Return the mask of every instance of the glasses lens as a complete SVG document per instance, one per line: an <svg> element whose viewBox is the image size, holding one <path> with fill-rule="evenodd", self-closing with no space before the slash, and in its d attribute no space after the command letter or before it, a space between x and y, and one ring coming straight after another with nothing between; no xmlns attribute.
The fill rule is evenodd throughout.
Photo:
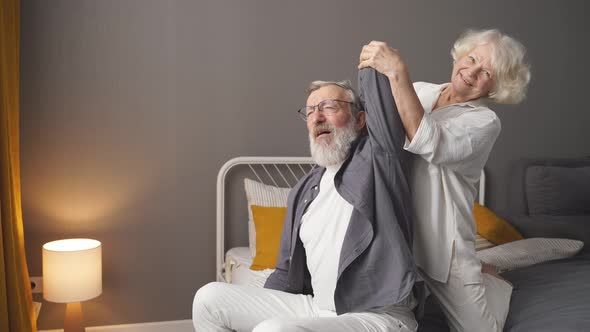
<svg viewBox="0 0 590 332"><path fill-rule="evenodd" d="M338 104L337 101L333 100L323 100L318 106L319 110L324 112L331 113L335 112L338 108Z"/></svg>

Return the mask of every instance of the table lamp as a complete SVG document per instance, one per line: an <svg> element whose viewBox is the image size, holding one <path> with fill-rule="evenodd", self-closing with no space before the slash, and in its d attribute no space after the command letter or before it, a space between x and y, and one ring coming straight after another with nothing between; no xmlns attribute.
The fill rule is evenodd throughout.
<svg viewBox="0 0 590 332"><path fill-rule="evenodd" d="M80 302L94 298L102 293L102 278L101 245L100 241L89 239L64 239L43 244L43 280L44 284L43 299L58 303L67 303L64 327L64 332L85 332Z"/></svg>

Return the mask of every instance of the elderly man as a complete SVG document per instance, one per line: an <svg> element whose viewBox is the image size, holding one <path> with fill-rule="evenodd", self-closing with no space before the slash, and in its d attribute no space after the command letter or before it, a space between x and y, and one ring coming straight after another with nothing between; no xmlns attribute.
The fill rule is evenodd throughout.
<svg viewBox="0 0 590 332"><path fill-rule="evenodd" d="M387 78L370 68L359 71L359 83L364 106L348 83L316 81L310 85L307 103L299 112L307 124L312 157L319 166L299 182L290 193L276 268L265 284L265 290L221 283L211 283L198 290L193 307L193 320L197 331L415 331L417 326L412 309L416 306L412 290L417 275L411 252L413 235L410 214L411 207L407 173L409 155L403 150L405 132L396 109Z"/></svg>

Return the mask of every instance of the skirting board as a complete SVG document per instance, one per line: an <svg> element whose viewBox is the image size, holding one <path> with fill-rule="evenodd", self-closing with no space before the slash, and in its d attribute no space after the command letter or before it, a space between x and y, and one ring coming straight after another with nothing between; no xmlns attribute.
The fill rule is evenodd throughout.
<svg viewBox="0 0 590 332"><path fill-rule="evenodd" d="M170 332L194 332L194 328L191 320L179 320L175 321L154 322L144 323L130 324L118 325L89 327L85 328L87 332L163 332L161 331ZM37 332L63 332L63 329L57 329L55 330L41 330Z"/></svg>

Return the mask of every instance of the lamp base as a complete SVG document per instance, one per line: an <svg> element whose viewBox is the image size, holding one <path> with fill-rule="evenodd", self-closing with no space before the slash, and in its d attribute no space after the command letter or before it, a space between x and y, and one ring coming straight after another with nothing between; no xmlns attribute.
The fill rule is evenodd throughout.
<svg viewBox="0 0 590 332"><path fill-rule="evenodd" d="M73 303L68 303L66 307L65 321L64 324L64 332L86 332L83 323L83 318L81 306L81 302L75 302Z"/></svg>

